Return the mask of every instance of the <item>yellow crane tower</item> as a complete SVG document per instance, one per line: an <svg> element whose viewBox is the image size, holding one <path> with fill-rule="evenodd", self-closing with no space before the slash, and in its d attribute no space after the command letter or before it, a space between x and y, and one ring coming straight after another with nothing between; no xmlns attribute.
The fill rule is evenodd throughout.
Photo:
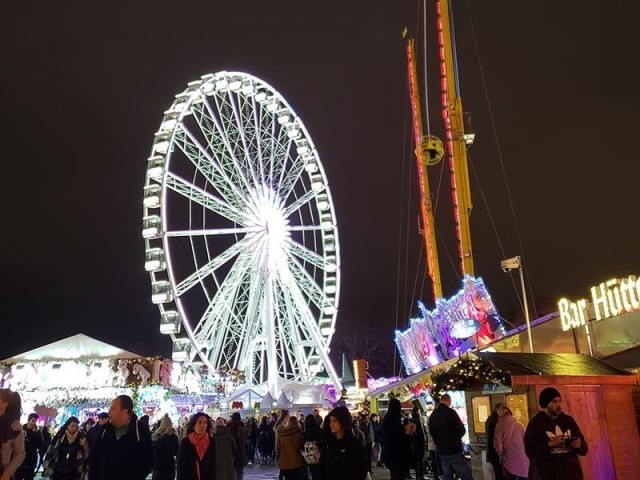
<svg viewBox="0 0 640 480"><path fill-rule="evenodd" d="M469 218L472 208L466 146L473 141L473 135L465 134L462 101L459 93L454 44L451 25L450 4L449 0L436 0L436 20L440 69L440 90L441 112L445 130L445 138L444 145L437 137L423 133L415 54L415 45L412 39L408 40L407 51L409 86L413 117L413 126L420 185L422 222L427 254L427 267L432 281L435 300L442 297L442 290L436 242L434 217L432 209L427 167L438 163L446 152L449 164L459 258L462 276L469 275L474 277L474 268Z"/></svg>

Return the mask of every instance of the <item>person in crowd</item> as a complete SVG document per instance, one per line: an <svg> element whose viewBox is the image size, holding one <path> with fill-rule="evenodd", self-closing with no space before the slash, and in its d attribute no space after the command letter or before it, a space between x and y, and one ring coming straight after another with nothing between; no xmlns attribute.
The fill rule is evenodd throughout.
<svg viewBox="0 0 640 480"><path fill-rule="evenodd" d="M500 459L502 464L503 476L508 480L525 480L528 478L529 466L529 460L525 453L524 444L524 427L517 421L508 407L502 406L500 413L500 418L496 426L494 436L494 444L496 452Z"/></svg>
<svg viewBox="0 0 640 480"><path fill-rule="evenodd" d="M302 445L302 431L299 425L298 419L294 416L289 416L285 424L281 423L278 429L276 439L276 454L278 457L278 464L282 478L285 480L302 480L302 469L304 462L301 453Z"/></svg>
<svg viewBox="0 0 640 480"><path fill-rule="evenodd" d="M435 443L428 427L428 425L425 430L427 442L428 464L429 469L429 473L435 477L436 479L440 478L440 474L442 473L436 451Z"/></svg>
<svg viewBox="0 0 640 480"><path fill-rule="evenodd" d="M185 437L181 440L177 456L177 480L214 480L218 478L216 475L216 442L212 436L211 418L203 412L198 412L191 417L185 426Z"/></svg>
<svg viewBox="0 0 640 480"><path fill-rule="evenodd" d="M367 455L370 461L369 464L369 472L372 473L371 462L372 455L373 449L373 438L374 432L368 415L362 414L360 417L360 428L364 435L365 447Z"/></svg>
<svg viewBox="0 0 640 480"><path fill-rule="evenodd" d="M261 420L260 426L258 428L258 437L257 448L260 455L261 465L266 465L270 459L273 448L271 445L271 428L268 422L267 416L263 416Z"/></svg>
<svg viewBox="0 0 640 480"><path fill-rule="evenodd" d="M96 480L144 480L152 471L152 441L148 426L138 420L137 416L133 412L133 402L130 396L120 395L112 401L109 411L109 423L105 424L94 451L90 457L89 468L94 470Z"/></svg>
<svg viewBox="0 0 640 480"><path fill-rule="evenodd" d="M269 430L270 436L270 445L272 449L270 455L270 459L269 464L276 460L275 459L276 455L275 454L275 444L276 430L275 428L278 421L278 415L272 413L270 417L269 423L270 431Z"/></svg>
<svg viewBox="0 0 640 480"><path fill-rule="evenodd" d="M463 449L462 438L465 434L466 430L456 411L451 408L451 398L448 394L444 394L429 419L428 426L436 445L436 449L440 462L445 480L452 480L454 473L462 480L468 480L473 479L470 465L463 453Z"/></svg>
<svg viewBox="0 0 640 480"><path fill-rule="evenodd" d="M487 462L491 464L494 472L494 476L495 480L505 480L502 472L502 468L500 464L500 459L498 453L496 452L494 439L496 426L500 417L503 404L501 403L496 403L492 412L487 418L485 423L486 439L486 456Z"/></svg>
<svg viewBox="0 0 640 480"><path fill-rule="evenodd" d="M85 435L93 428L95 424L95 420L93 418L89 417L81 426L81 430L85 433Z"/></svg>
<svg viewBox="0 0 640 480"><path fill-rule="evenodd" d="M106 424L108 423L108 415L106 412L102 412L97 415L97 420L94 426L86 434L89 449L88 470L88 480L97 480L96 469L92 467L92 463L94 451Z"/></svg>
<svg viewBox="0 0 640 480"><path fill-rule="evenodd" d="M314 408L312 412L313 417L314 416L319 427L322 427L323 423L323 419L321 415L320 416L320 411L318 408Z"/></svg>
<svg viewBox="0 0 640 480"><path fill-rule="evenodd" d="M45 455L50 445L52 438L50 431L50 427L45 424L42 428L41 432L43 439L43 444L41 449L39 452L39 461L37 466L36 471L37 472L43 464Z"/></svg>
<svg viewBox="0 0 640 480"><path fill-rule="evenodd" d="M328 422L329 432L325 435L321 459L321 474L323 479L330 480L364 480L368 474L368 466L369 462L366 457L365 449L360 441L355 438L353 434L351 412L344 406L340 406L333 409L325 419L325 426Z"/></svg>
<svg viewBox="0 0 640 480"><path fill-rule="evenodd" d="M385 465L390 471L391 480L404 480L411 465L412 455L410 448L410 438L406 435L403 424L403 417L399 400L392 398L389 402L388 410L384 418L382 426L385 441L384 460Z"/></svg>
<svg viewBox="0 0 640 480"><path fill-rule="evenodd" d="M0 480L10 480L23 462L25 458L25 438L20 420L22 411L21 404L21 399L19 394L8 389L0 389Z"/></svg>
<svg viewBox="0 0 640 480"><path fill-rule="evenodd" d="M588 451L587 443L579 427L574 419L562 411L562 398L560 392L551 386L541 390L539 397L539 405L543 410L537 413L530 421L526 429L524 437L525 452L532 463L533 477L542 480L556 479L571 480L582 480L583 474L578 457L586 455Z"/></svg>
<svg viewBox="0 0 640 480"><path fill-rule="evenodd" d="M216 457L216 480L235 480L235 460L237 456L237 447L233 436L227 426L226 421L222 418L217 418L215 422Z"/></svg>
<svg viewBox="0 0 640 480"><path fill-rule="evenodd" d="M15 475L16 480L34 480L35 476L35 471L38 466L38 457L43 448L44 444L42 435L38 428L37 423L39 416L35 412L28 415L28 421L23 427L25 439L25 458L22 464L17 471Z"/></svg>
<svg viewBox="0 0 640 480"><path fill-rule="evenodd" d="M152 435L153 448L152 463L152 480L174 480L176 473L176 459L178 452L179 445L178 438L171 419L166 413L160 421L158 426Z"/></svg>
<svg viewBox="0 0 640 480"><path fill-rule="evenodd" d="M303 434L303 446L302 451L305 462L307 465L311 476L311 480L321 480L321 471L320 460L323 442L323 432L317 422L317 417L310 413L305 419L305 426Z"/></svg>
<svg viewBox="0 0 640 480"><path fill-rule="evenodd" d="M380 467L384 466L382 462L381 457L383 449L383 436L382 425L379 416L376 414L372 414L370 418L371 425L373 433L373 438L374 442L373 447L376 451L376 466Z"/></svg>
<svg viewBox="0 0 640 480"><path fill-rule="evenodd" d="M81 480L84 478L89 450L88 444L84 431L80 429L80 423L78 418L71 416L67 420L53 438L50 446L45 457L44 466L44 476L50 476L52 480Z"/></svg>
<svg viewBox="0 0 640 480"><path fill-rule="evenodd" d="M248 465L253 465L255 462L255 454L257 446L258 434L258 427L257 422L255 417L251 417L248 422L249 429L249 433L247 438L246 449L247 461Z"/></svg>
<svg viewBox="0 0 640 480"><path fill-rule="evenodd" d="M352 419L352 427L353 433L356 439L360 441L363 447L366 447L366 442L365 438L364 433L360 427L360 422L358 418L354 419Z"/></svg>
<svg viewBox="0 0 640 480"><path fill-rule="evenodd" d="M423 426L421 411L419 407L414 407L412 411L412 422L415 426L415 432L411 439L412 441L412 449L414 457L414 462L416 474L416 479L420 480L424 480L424 463L426 447L426 438Z"/></svg>
<svg viewBox="0 0 640 480"><path fill-rule="evenodd" d="M243 480L244 476L244 470L248 462L246 450L247 439L252 429L241 420L241 416L239 412L234 412L231 417L231 420L227 423L227 427L234 439L236 446L235 466L236 472L235 480Z"/></svg>

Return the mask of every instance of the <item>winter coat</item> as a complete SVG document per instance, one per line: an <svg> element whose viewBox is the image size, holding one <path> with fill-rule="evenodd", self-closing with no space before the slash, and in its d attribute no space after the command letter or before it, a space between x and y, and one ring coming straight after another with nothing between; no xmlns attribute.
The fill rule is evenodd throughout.
<svg viewBox="0 0 640 480"><path fill-rule="evenodd" d="M4 471L9 472L10 477L14 474L25 459L25 438L22 432L22 425L17 420L11 424L11 429L17 433L15 437L2 443L0 447L0 472Z"/></svg>
<svg viewBox="0 0 640 480"><path fill-rule="evenodd" d="M364 436L364 440L366 444L372 444L373 442L372 430L370 422L361 421L360 424L360 430L363 432Z"/></svg>
<svg viewBox="0 0 640 480"><path fill-rule="evenodd" d="M494 442L495 432L496 426L500 417L496 411L493 411L487 418L485 424L487 453L486 456L488 462L494 464L499 463L499 455L497 454Z"/></svg>
<svg viewBox="0 0 640 480"><path fill-rule="evenodd" d="M334 435L329 435L324 442L322 451L320 464L322 473L320 478L331 480L363 480L366 478L370 465L366 452L360 441L351 435L347 435L342 439L336 439Z"/></svg>
<svg viewBox="0 0 640 480"><path fill-rule="evenodd" d="M276 438L276 452L278 455L278 462L280 470L289 470L302 467L304 463L301 453L302 445L302 431L298 425L283 427L278 429L278 434Z"/></svg>
<svg viewBox="0 0 640 480"><path fill-rule="evenodd" d="M503 466L510 474L522 477L527 477L529 470L529 460L525 453L523 438L524 436L524 427L511 415L504 415L498 422L495 429L494 444L496 453L501 458Z"/></svg>
<svg viewBox="0 0 640 480"><path fill-rule="evenodd" d="M374 422L371 422L374 435L374 441L377 443L383 443L384 439L383 434L382 424L378 421Z"/></svg>
<svg viewBox="0 0 640 480"><path fill-rule="evenodd" d="M197 473L199 468L200 475L199 480L214 480L220 477L216 477L216 450L217 444L214 438L210 438L209 446L202 460L198 458L196 449L187 436L181 440L178 451L177 458L177 480L198 480Z"/></svg>
<svg viewBox="0 0 640 480"><path fill-rule="evenodd" d="M462 440L466 430L459 417L457 412L444 403L440 403L430 416L428 423L429 430L435 442L437 453L444 455L452 455L463 452Z"/></svg>
<svg viewBox="0 0 640 480"><path fill-rule="evenodd" d="M273 446L271 438L271 428L268 424L263 426L262 423L258 429L258 434L257 447L262 457L269 455L273 451Z"/></svg>
<svg viewBox="0 0 640 480"><path fill-rule="evenodd" d="M421 416L418 414L412 415L412 422L416 427L415 433L412 437L412 441L414 450L418 451L420 450L424 451L425 449L426 439L423 425Z"/></svg>
<svg viewBox="0 0 640 480"><path fill-rule="evenodd" d="M240 421L237 422L233 420L227 423L227 428L231 433L236 443L236 467L245 467L248 463L246 445L248 436L251 432L251 427Z"/></svg>
<svg viewBox="0 0 640 480"><path fill-rule="evenodd" d="M216 449L216 480L235 480L235 465L236 451L237 449L235 441L231 433L227 427L216 427L215 435Z"/></svg>
<svg viewBox="0 0 640 480"><path fill-rule="evenodd" d="M157 440L153 442L153 472L159 471L175 472L176 460L179 447L178 437L172 429L171 433L166 433L160 436Z"/></svg>
<svg viewBox="0 0 640 480"><path fill-rule="evenodd" d="M132 415L126 433L117 440L114 425L110 424L105 425L99 439L94 452L90 456L90 469L94 469L95 479L100 480L145 480L152 468L152 443L149 428L145 423L139 421L136 415Z"/></svg>
<svg viewBox="0 0 640 480"><path fill-rule="evenodd" d="M44 441L40 431L27 428L26 423L23 428L25 437L25 458L21 467L22 470L33 472L38 465L38 455L44 448Z"/></svg>
<svg viewBox="0 0 640 480"><path fill-rule="evenodd" d="M553 479L572 480L582 480L583 476L578 457L586 455L588 451L588 447L583 435L574 419L570 416L562 413L554 419L542 410L534 416L530 421L525 432L524 439L525 452L531 461L532 467L532 480L549 480ZM549 447L550 438L557 436L568 437L576 437L581 439L581 446L578 450L568 446Z"/></svg>
<svg viewBox="0 0 640 480"><path fill-rule="evenodd" d="M413 457L410 446L410 439L406 434L401 421L395 421L387 415L383 421L384 451L384 458L385 466L391 470L403 470L408 469L413 462Z"/></svg>
<svg viewBox="0 0 640 480"><path fill-rule="evenodd" d="M86 468L86 464L89 451L86 437L83 431L78 431L74 438L70 443L66 433L66 429L64 433L58 434L54 437L45 457L43 465L45 470L57 478L72 479L83 479Z"/></svg>

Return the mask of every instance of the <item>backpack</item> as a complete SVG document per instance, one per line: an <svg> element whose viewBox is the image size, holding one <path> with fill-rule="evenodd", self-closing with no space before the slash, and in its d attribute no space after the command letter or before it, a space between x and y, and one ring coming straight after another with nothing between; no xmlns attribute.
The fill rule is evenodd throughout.
<svg viewBox="0 0 640 480"><path fill-rule="evenodd" d="M302 453L303 458L307 464L311 465L320 464L320 450L316 442L312 441L305 441L303 448Z"/></svg>

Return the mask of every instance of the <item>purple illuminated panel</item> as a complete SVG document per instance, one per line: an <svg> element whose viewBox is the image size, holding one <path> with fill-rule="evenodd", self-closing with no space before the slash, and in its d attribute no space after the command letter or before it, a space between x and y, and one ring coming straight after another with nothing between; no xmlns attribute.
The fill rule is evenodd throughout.
<svg viewBox="0 0 640 480"><path fill-rule="evenodd" d="M422 317L410 319L410 326L405 332L397 331L395 341L408 374L416 373L424 369L438 364L445 360L460 355L468 350L486 345L504 336L504 331L499 315L482 279L466 276L463 280L463 288L450 299L438 299L434 310L428 311L422 302L417 302Z"/></svg>

